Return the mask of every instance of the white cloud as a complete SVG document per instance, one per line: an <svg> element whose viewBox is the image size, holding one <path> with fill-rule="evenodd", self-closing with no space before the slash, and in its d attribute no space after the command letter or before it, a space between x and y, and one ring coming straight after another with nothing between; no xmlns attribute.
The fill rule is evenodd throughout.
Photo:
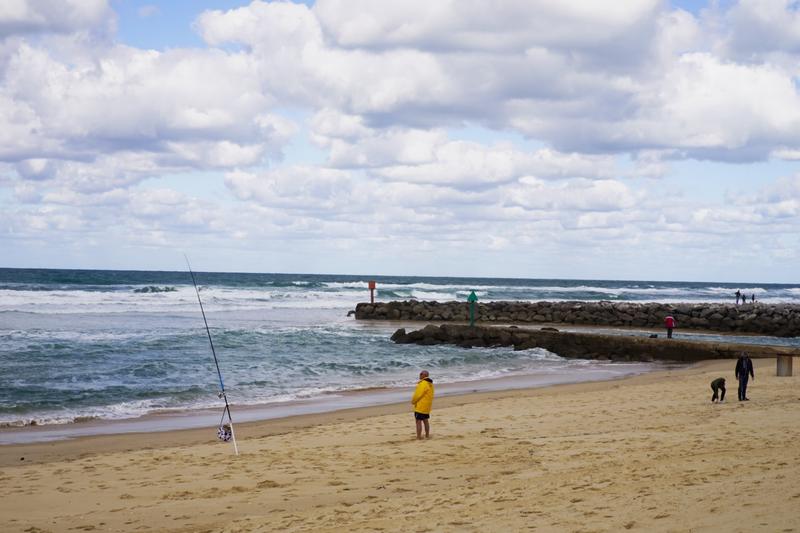
<svg viewBox="0 0 800 533"><path fill-rule="evenodd" d="M522 178L519 184L510 186L504 189L505 204L516 205L529 209L538 209L561 213L565 211L619 211L629 209L635 206L637 201L636 196L624 183L614 180L598 180L574 179L554 184L535 178Z"/></svg>
<svg viewBox="0 0 800 533"><path fill-rule="evenodd" d="M249 58L217 52L171 51L163 53L116 47L98 62L76 68L54 61L45 51L23 46L9 66L5 90L18 102L25 102L45 120L43 134L52 134L65 147L71 136L88 136L111 145L120 144L126 147L133 143L152 144L175 138L181 139L206 138L227 134L235 139L243 139L256 132L251 120L242 120L245 116L261 110L265 103L265 97L258 89L258 82L249 73L251 66ZM47 91L35 90L45 82Z"/></svg>
<svg viewBox="0 0 800 533"><path fill-rule="evenodd" d="M284 167L279 169L260 174L238 171L228 173L225 178L225 183L239 199L253 200L262 205L287 208L302 211L321 211L347 207L355 184L349 173L337 170L308 167Z"/></svg>
<svg viewBox="0 0 800 533"><path fill-rule="evenodd" d="M53 205L59 205L80 207L89 206L119 206L127 203L131 195L126 191L122 189L115 189L98 193L88 193L80 192L70 189L62 188L60 189L44 192L38 202Z"/></svg>
<svg viewBox="0 0 800 533"><path fill-rule="evenodd" d="M130 182L130 177L137 174L141 177L178 168L225 168L258 164L268 157L279 158L283 147L297 130L292 121L270 112L271 97L263 92L249 56L218 51L171 50L167 52L143 51L116 45L97 58L93 49L69 64L57 60L45 49L22 43L8 62L0 91L0 107L5 124L0 129L0 158L9 161L37 161L42 168L59 167L68 162L73 172L83 163L94 166L109 162L105 169L116 168L118 177L105 176L101 181L111 187ZM20 163L20 175L28 179L45 175L33 172L30 163Z"/></svg>
<svg viewBox="0 0 800 533"><path fill-rule="evenodd" d="M800 53L800 7L795 0L739 0L725 15L727 26L720 45L723 52L745 61L760 61L766 58L771 60L780 59L774 56L793 55Z"/></svg>
<svg viewBox="0 0 800 533"><path fill-rule="evenodd" d="M373 174L385 180L445 184L455 188L467 188L484 187L517 181L527 176L532 176L545 179L558 179L578 177L607 178L614 174L613 157L561 153L548 149L543 149L532 152L525 152L509 144L498 144L487 146L465 141L447 141L436 146L430 161L415 165L394 164L375 170Z"/></svg>
<svg viewBox="0 0 800 533"><path fill-rule="evenodd" d="M472 141L456 141L448 138L448 133L445 129L381 128L369 128L360 117L343 114L327 109L313 116L311 136L319 146L326 148L329 154L328 165L340 168L370 168L370 175L386 181L441 184L467 188L510 182L529 175L551 179L579 177L605 178L612 177L615 172L614 158L609 156L562 153L549 149L526 151L509 142L497 142L487 145Z"/></svg>
<svg viewBox="0 0 800 533"><path fill-rule="evenodd" d="M62 0L55 2L44 0L4 0L0 5L0 39L17 34L46 33L67 33L88 30L106 29L113 24L114 16L106 0Z"/></svg>
<svg viewBox="0 0 800 533"><path fill-rule="evenodd" d="M787 73L768 65L748 66L725 62L706 54L684 55L674 66L657 92L650 93L643 103L653 111L642 115L642 121L633 123L642 126L651 121L652 126L647 129L653 133L653 142L659 142L666 146L711 153L728 151L734 154L739 151L764 158L776 143L791 144L800 132L800 97L793 79ZM656 124L661 126L660 130L655 129Z"/></svg>
<svg viewBox="0 0 800 533"><path fill-rule="evenodd" d="M653 15L661 2L654 0L640 0L623 3L609 1L585 2L509 1L490 6L480 2L446 0L438 2L427 2L423 0L384 4L363 0L354 2L339 0L321 0L316 2L313 9L324 29L340 45L346 47L409 47L438 50L445 49L462 49L502 51L514 50L518 51L539 46L589 48L606 45Z"/></svg>
<svg viewBox="0 0 800 533"><path fill-rule="evenodd" d="M766 157L778 139L791 150L797 143L795 71L780 66L730 62L710 54L715 41L703 33L716 30L718 42L727 28L701 27L710 20L697 19L685 11L664 9L662 2L550 3L508 2L490 9L479 3L449 2L388 4L321 0L311 10L301 5L257 3L227 12L206 12L197 24L209 44L235 42L247 45L271 89L278 97L322 110L322 122L338 114L360 128L387 130L400 126L420 130L448 127L467 121L498 129L510 128L548 143L561 151L600 152L679 149L686 155L725 159L756 159ZM376 165L370 153L379 152L386 143L331 143L330 147L342 164ZM395 135L387 131L369 134L372 138Z"/></svg>
<svg viewBox="0 0 800 533"><path fill-rule="evenodd" d="M16 166L17 173L23 178L31 180L44 180L51 179L55 174L55 166L53 162L47 159L39 158L31 158L19 162Z"/></svg>
<svg viewBox="0 0 800 533"><path fill-rule="evenodd" d="M393 165L411 165L427 163L435 158L435 150L446 140L446 132L437 129L427 130L396 128L374 131L352 142L335 138L322 141L329 149L329 161L331 165L338 167L383 167Z"/></svg>

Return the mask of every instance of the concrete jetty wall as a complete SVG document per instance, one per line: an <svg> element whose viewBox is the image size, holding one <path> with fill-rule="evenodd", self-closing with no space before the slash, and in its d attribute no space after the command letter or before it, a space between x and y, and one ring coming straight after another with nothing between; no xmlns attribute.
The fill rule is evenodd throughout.
<svg viewBox="0 0 800 533"><path fill-rule="evenodd" d="M598 302L550 302L546 301L530 302L501 301L476 304L476 323L571 324L617 327L663 328L665 316L671 314L677 321L677 330L686 329L748 333L784 337L800 336L800 306L791 304L692 304L685 303L675 304L615 302L602 301ZM461 302L395 301L375 304L358 303L354 316L360 320L415 320L441 322L469 320L469 303Z"/></svg>
<svg viewBox="0 0 800 533"><path fill-rule="evenodd" d="M452 344L466 348L477 347L494 347L513 346L516 351L538 347L543 348L565 358L602 359L617 361L651 361L660 360L689 362L713 359L735 359L743 350L754 358L774 357L778 355L800 356L800 350L786 347L724 343L703 342L672 339L586 333L563 332L553 328L538 329L512 326L474 326L451 324L434 325L430 324L419 330L408 332L403 328L397 330L391 338L397 343L404 344L413 343L423 345Z"/></svg>

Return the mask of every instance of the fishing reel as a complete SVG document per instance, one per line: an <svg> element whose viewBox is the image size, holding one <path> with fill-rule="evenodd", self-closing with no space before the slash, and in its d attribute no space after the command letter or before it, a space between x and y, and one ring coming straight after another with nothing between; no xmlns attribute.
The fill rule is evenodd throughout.
<svg viewBox="0 0 800 533"><path fill-rule="evenodd" d="M232 432L230 424L224 424L219 426L217 435L218 439L224 442L229 442L232 438Z"/></svg>

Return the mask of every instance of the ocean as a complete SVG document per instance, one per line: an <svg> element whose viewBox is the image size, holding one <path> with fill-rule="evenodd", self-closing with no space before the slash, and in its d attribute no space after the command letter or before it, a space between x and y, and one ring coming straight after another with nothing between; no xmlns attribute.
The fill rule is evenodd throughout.
<svg viewBox="0 0 800 533"><path fill-rule="evenodd" d="M463 349L451 346L394 345L389 339L397 324L355 320L348 312L369 299L368 280L377 281L376 300L464 300L473 289L481 300L599 300L645 302L732 302L737 289L763 303L800 302L800 285L578 280L219 273L197 272L196 276L232 410L254 406L314 404L323 410L345 404L342 399L360 391L406 391L415 384L419 369L429 369L438 387L453 384L452 391L477 390L497 380L526 377L525 385L614 378L659 368L657 364L567 360L545 350ZM149 415L220 408L219 381L189 272L23 269L0 269L0 432L19 426L66 425L89 421L122 421Z"/></svg>

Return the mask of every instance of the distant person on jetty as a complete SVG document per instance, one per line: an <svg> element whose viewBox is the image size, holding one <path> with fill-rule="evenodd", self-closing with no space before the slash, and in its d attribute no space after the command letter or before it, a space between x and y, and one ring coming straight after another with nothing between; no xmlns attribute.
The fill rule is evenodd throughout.
<svg viewBox="0 0 800 533"><path fill-rule="evenodd" d="M726 390L725 386L726 380L721 377L716 379L711 382L711 387L713 394L711 399L712 403L719 401L719 403L723 403L725 398Z"/></svg>
<svg viewBox="0 0 800 533"><path fill-rule="evenodd" d="M736 302L737 306L740 302L741 297L742 299L742 294L738 288L735 294L736 298Z"/></svg>
<svg viewBox="0 0 800 533"><path fill-rule="evenodd" d="M430 438L430 431L429 420L434 394L434 389L433 382L429 375L428 371L422 370L419 375L419 381L411 400L413 406L416 425L416 431L417 439L422 439L422 428L424 424L425 438Z"/></svg>
<svg viewBox="0 0 800 533"><path fill-rule="evenodd" d="M738 391L738 401L747 401L749 400L746 395L746 391L749 378L754 379L754 371L753 364L747 353L742 352L737 362L735 369L735 376L739 382Z"/></svg>
<svg viewBox="0 0 800 533"><path fill-rule="evenodd" d="M668 315L667 317L666 315L664 322L667 332L667 338L672 338L672 332L676 325L676 321L672 315Z"/></svg>
<svg viewBox="0 0 800 533"><path fill-rule="evenodd" d="M755 303L755 296L754 292L751 296L751 302L754 303Z"/></svg>

